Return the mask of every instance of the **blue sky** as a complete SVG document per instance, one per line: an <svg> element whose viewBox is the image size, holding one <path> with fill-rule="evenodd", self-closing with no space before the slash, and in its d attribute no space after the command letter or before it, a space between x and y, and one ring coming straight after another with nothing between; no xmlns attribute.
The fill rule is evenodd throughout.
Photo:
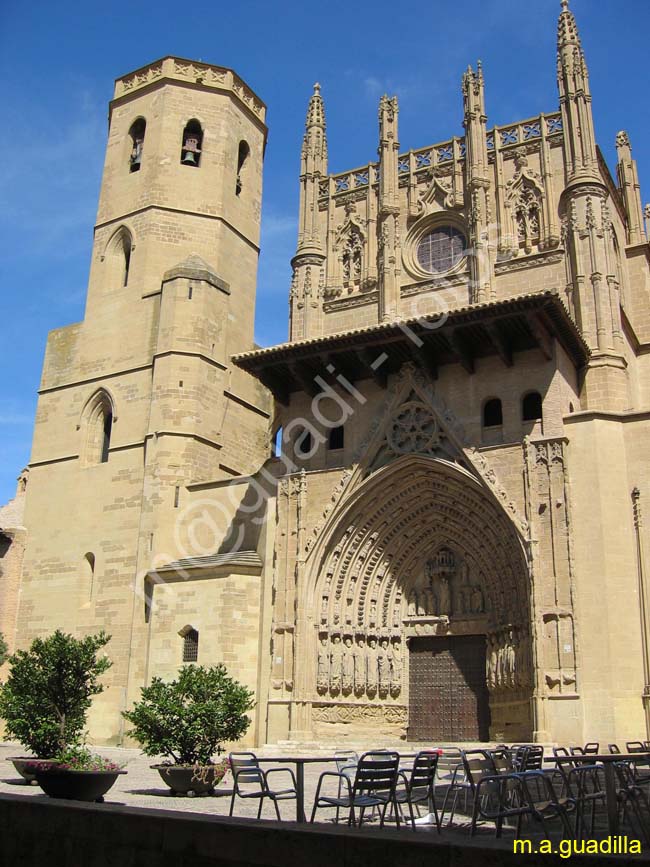
<svg viewBox="0 0 650 867"><path fill-rule="evenodd" d="M203 0L109 4L4 0L0 5L0 78L3 94L0 176L0 211L2 315L0 321L0 504L13 495L16 475L28 461L36 396L47 331L82 319L94 220L105 145L107 106L114 78L169 53L234 68L268 105L269 138L266 158L261 260L258 280L257 341L266 345L286 338L289 261L295 249L300 146L306 106L314 81L320 80L326 104L331 171L342 171L376 158L378 98L386 91L400 99L400 139L403 149L420 147L462 133L461 74L468 64L483 59L489 124L505 123L556 109L555 42L559 0L469 0L441 5L388 3L384 0L322 3ZM615 165L614 137L619 128L628 130L639 166L644 202L650 200L650 176L647 44L650 21L649 0L572 0L589 63L597 137L612 170Z"/></svg>

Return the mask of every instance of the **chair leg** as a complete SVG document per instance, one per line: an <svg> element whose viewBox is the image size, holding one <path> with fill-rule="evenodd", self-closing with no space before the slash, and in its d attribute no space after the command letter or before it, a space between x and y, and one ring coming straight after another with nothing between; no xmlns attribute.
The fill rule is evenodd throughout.
<svg viewBox="0 0 650 867"><path fill-rule="evenodd" d="M259 800L259 806L257 816L258 821L261 817L262 810L263 806L264 798L262 795Z"/></svg>
<svg viewBox="0 0 650 867"><path fill-rule="evenodd" d="M229 812L229 816L233 816L234 805L235 801L235 794L234 790L231 799Z"/></svg>
<svg viewBox="0 0 650 867"><path fill-rule="evenodd" d="M277 800L276 798L272 798L273 802L278 821L281 821L281 817Z"/></svg>
<svg viewBox="0 0 650 867"><path fill-rule="evenodd" d="M412 828L414 832L416 831L415 818L415 817L412 804L410 800L411 799L409 799L408 803Z"/></svg>

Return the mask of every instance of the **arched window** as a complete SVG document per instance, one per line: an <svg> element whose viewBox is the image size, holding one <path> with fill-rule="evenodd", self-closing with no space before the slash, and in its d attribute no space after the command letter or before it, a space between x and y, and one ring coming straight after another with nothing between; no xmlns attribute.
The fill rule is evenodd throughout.
<svg viewBox="0 0 650 867"><path fill-rule="evenodd" d="M83 413L83 421L87 429L84 459L85 465L92 465L108 462L109 458L113 425L115 418L112 400L104 389L100 389L88 402Z"/></svg>
<svg viewBox="0 0 650 867"><path fill-rule="evenodd" d="M182 662L195 662L198 660L199 638L199 632L192 627L185 627L180 634L183 639Z"/></svg>
<svg viewBox="0 0 650 867"><path fill-rule="evenodd" d="M344 427L343 425L330 429L329 436L329 440L328 445L330 450L336 450L344 448Z"/></svg>
<svg viewBox="0 0 650 867"><path fill-rule="evenodd" d="M248 144L244 139L239 142L238 153L236 183L236 195L238 196L242 193L245 168L250 154L250 148Z"/></svg>
<svg viewBox="0 0 650 867"><path fill-rule="evenodd" d="M128 284L132 254L134 245L130 231L125 226L121 226L112 236L107 246L104 258L107 268L107 282L109 288L124 287Z"/></svg>
<svg viewBox="0 0 650 867"><path fill-rule="evenodd" d="M192 119L187 124L183 132L180 163L184 165L199 167L202 151L203 133L201 125L198 120Z"/></svg>
<svg viewBox="0 0 650 867"><path fill-rule="evenodd" d="M283 443L283 428L279 427L274 436L273 441L273 457L281 457L282 453Z"/></svg>
<svg viewBox="0 0 650 867"><path fill-rule="evenodd" d="M86 582L88 589L88 598L92 601L94 589L95 565L96 561L95 556L92 552L87 552L83 558L85 566L86 578Z"/></svg>
<svg viewBox="0 0 650 867"><path fill-rule="evenodd" d="M534 421L542 419L542 396L537 392L529 392L523 397L522 404L522 421Z"/></svg>
<svg viewBox="0 0 650 867"><path fill-rule="evenodd" d="M144 140L146 129L146 122L144 118L138 118L131 126L129 133L131 140L131 147L129 161L129 169L132 173L140 170L142 158Z"/></svg>
<svg viewBox="0 0 650 867"><path fill-rule="evenodd" d="M489 427L500 426L503 424L502 401L497 398L493 398L486 401L483 408L483 427Z"/></svg>
<svg viewBox="0 0 650 867"><path fill-rule="evenodd" d="M297 458L306 459L311 457L312 447L313 441L311 432L304 428L298 435L295 442L295 450Z"/></svg>

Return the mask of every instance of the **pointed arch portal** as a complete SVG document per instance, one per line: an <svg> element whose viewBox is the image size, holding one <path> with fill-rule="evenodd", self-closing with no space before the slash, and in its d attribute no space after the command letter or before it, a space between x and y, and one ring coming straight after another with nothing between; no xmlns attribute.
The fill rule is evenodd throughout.
<svg viewBox="0 0 650 867"><path fill-rule="evenodd" d="M319 543L312 552L307 607L315 651L305 656L314 666L309 679L316 697L311 715L315 724L374 719L378 712L401 727L410 740L481 740L491 735L514 739L531 736L532 659L529 567L523 541L512 520L480 478L452 460L405 454L362 480L331 516Z"/></svg>

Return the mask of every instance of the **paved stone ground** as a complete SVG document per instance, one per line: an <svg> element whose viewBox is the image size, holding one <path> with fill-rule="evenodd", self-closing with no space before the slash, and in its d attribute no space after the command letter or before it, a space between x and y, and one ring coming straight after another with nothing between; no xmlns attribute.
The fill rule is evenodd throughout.
<svg viewBox="0 0 650 867"><path fill-rule="evenodd" d="M120 776L105 798L106 802L133 807L141 807L224 816L228 815L231 798L223 796L173 796L157 771L149 767L156 761L145 756L137 749L127 749L102 747L97 749L100 754L124 766L128 773ZM18 744L0 743L0 792L13 795L40 798L47 797L37 785L26 784L15 770L8 758L23 755L24 751ZM335 764L315 763L305 765L305 810L309 819L320 774L326 770L335 770ZM273 748L259 749L256 753L261 757L265 755L332 755L332 750L302 750ZM234 815L256 818L257 802L237 799ZM282 820L295 821L295 801L280 804ZM275 814L272 803L267 800L264 806L262 819L275 820ZM325 822L333 819L334 811L320 810L316 820ZM232 779L228 774L217 790L231 790ZM417 830L429 834L436 829L423 827ZM400 750L405 753L408 749L402 744ZM278 766L270 764L265 768Z"/></svg>
<svg viewBox="0 0 650 867"><path fill-rule="evenodd" d="M133 807L152 808L217 816L228 816L232 780L229 773L216 791L222 791L222 796L186 796L172 795L157 771L150 767L156 760L143 756L140 750L102 747L97 749L100 754L124 766L128 773L120 776L105 798L106 802ZM0 742L0 792L17 796L40 798L47 797L37 785L26 784L15 770L8 758L23 755L20 745ZM305 765L305 811L309 820L319 776L325 770L335 770L335 764L319 762ZM257 756L332 755L332 750L297 748L287 744L283 747L268 747L257 750ZM443 839L469 842L469 822L467 817L457 812L452 829L443 828ZM512 851L512 832L505 831L505 839L495 841L493 826L484 825L479 827L478 834L487 845L507 848ZM237 799L234 815L256 819L258 802ZM282 820L295 821L295 801L280 803ZM266 800L261 819L276 821L272 803ZM320 810L317 814L317 822L333 821L334 811ZM417 833L437 836L434 826L418 826ZM401 743L396 749L402 753L413 752L417 749ZM266 768L278 767L270 763ZM437 798L439 809L441 799Z"/></svg>

